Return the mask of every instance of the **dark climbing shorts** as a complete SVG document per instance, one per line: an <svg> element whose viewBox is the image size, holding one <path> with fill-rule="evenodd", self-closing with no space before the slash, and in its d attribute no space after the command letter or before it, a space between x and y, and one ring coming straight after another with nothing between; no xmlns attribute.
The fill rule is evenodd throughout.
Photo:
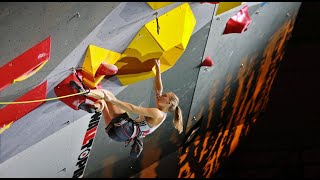
<svg viewBox="0 0 320 180"><path fill-rule="evenodd" d="M124 113L114 118L110 123L105 129L105 130L109 137L115 141L120 142L124 142L129 140L132 135L134 131L134 127L133 120L129 117L127 113ZM122 124L119 126L113 125L117 123Z"/></svg>

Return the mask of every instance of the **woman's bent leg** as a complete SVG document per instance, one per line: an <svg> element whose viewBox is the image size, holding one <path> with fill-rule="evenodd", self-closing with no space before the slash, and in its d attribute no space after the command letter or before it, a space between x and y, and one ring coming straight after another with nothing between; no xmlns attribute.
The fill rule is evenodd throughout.
<svg viewBox="0 0 320 180"><path fill-rule="evenodd" d="M126 112L126 111L123 110L109 102L108 101L104 101L109 111L110 116L113 118L117 116ZM93 89L95 90L90 90L90 93L87 94L87 96L94 97L94 98L103 99L104 97L104 95L103 91L106 91L107 93L107 90L99 89Z"/></svg>

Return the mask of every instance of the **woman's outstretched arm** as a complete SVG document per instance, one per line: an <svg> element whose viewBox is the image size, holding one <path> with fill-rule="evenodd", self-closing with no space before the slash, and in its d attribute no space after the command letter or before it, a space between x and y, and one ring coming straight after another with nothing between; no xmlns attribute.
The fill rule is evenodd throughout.
<svg viewBox="0 0 320 180"><path fill-rule="evenodd" d="M103 91L104 95L104 100L110 102L115 105L127 112L130 112L138 114L144 116L150 117L156 119L162 118L163 115L162 114L158 108L150 108L140 107L127 102L122 101L117 99L111 92L105 90Z"/></svg>
<svg viewBox="0 0 320 180"><path fill-rule="evenodd" d="M154 90L156 99L162 95L163 88L161 76L160 64L160 60L158 59L155 60L156 70L156 75L154 81Z"/></svg>

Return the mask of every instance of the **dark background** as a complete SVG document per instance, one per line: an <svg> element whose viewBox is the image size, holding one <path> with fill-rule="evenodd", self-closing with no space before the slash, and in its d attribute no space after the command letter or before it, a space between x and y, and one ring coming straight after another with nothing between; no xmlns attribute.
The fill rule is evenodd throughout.
<svg viewBox="0 0 320 180"><path fill-rule="evenodd" d="M219 177L320 177L320 120L319 116L320 100L319 96L320 90L319 86L320 80L320 59L318 55L320 52L320 2L302 2L296 21L292 36L287 45L285 55L270 93L270 99L266 110L262 119L256 122L248 136L239 146L231 156L229 160L221 170Z"/></svg>

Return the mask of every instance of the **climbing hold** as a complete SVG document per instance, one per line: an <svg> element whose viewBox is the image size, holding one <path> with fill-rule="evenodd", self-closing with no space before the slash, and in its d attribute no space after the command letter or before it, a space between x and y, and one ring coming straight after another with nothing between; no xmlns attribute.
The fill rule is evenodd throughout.
<svg viewBox="0 0 320 180"><path fill-rule="evenodd" d="M241 9L240 10L238 13L231 17L227 23L224 31L223 34L236 33L241 33L247 30L247 28L250 24L251 23L251 19L248 12L248 4Z"/></svg>
<svg viewBox="0 0 320 180"><path fill-rule="evenodd" d="M260 11L256 11L255 14L260 14Z"/></svg>
<svg viewBox="0 0 320 180"><path fill-rule="evenodd" d="M117 66L116 66L112 64L108 64L104 62L102 62L99 67L96 73L95 77L103 75L115 75L118 71L118 70Z"/></svg>
<svg viewBox="0 0 320 180"><path fill-rule="evenodd" d="M76 73L72 73L62 81L56 86L54 88L54 93L55 93L57 97L59 97L76 93L78 93L77 91L70 86L70 81L74 81L79 84L82 84L80 80L83 80L83 71L81 70L77 70ZM86 99L88 99L94 102L97 99L89 97L88 97L81 95L75 95L77 96L73 96L66 98L60 99L61 103L62 102L71 108L75 110L79 110L79 109L78 105L86 101ZM97 89L101 89L101 85L97 85Z"/></svg>
<svg viewBox="0 0 320 180"><path fill-rule="evenodd" d="M241 5L243 3L241 2L221 2L217 5L217 9L215 13L215 16L217 16L221 14L237 7Z"/></svg>
<svg viewBox="0 0 320 180"><path fill-rule="evenodd" d="M140 30L131 42L125 51L121 54L121 58L115 63L119 70L116 75L122 85L127 85L150 78L155 76L154 63L154 59L160 59L161 67L161 73L173 67L185 50L196 24L196 19L189 4L187 2L158 17L161 28L161 31L158 35L156 23L156 19L153 20L145 24Z"/></svg>
<svg viewBox="0 0 320 180"><path fill-rule="evenodd" d="M207 56L203 62L202 61L201 66L206 66L210 67L214 65L214 63L211 58L210 56Z"/></svg>
<svg viewBox="0 0 320 180"><path fill-rule="evenodd" d="M18 56L1 67L0 68L0 91L4 90L5 88L14 83L18 82L23 81L35 74L37 72L49 61L50 57L51 38L50 36Z"/></svg>
<svg viewBox="0 0 320 180"><path fill-rule="evenodd" d="M207 3L212 4L216 4L220 2L200 2L200 4Z"/></svg>
<svg viewBox="0 0 320 180"><path fill-rule="evenodd" d="M242 64L241 63L241 67L244 68L244 65Z"/></svg>
<svg viewBox="0 0 320 180"><path fill-rule="evenodd" d="M285 15L288 17L290 17L290 13L289 12Z"/></svg>
<svg viewBox="0 0 320 180"><path fill-rule="evenodd" d="M21 104L12 104L8 105L1 109L0 110L0 115L1 119L0 124L0 133L9 128L11 124L15 122L20 120L21 118L29 113L44 103L45 102L33 102L35 103ZM14 102L27 101L25 100L36 99L42 99L46 98L47 88L47 80L36 87L26 93L14 101Z"/></svg>
<svg viewBox="0 0 320 180"><path fill-rule="evenodd" d="M96 74L97 70L101 64L102 63L104 62L108 64L115 64L119 59L121 55L120 53L115 52L90 44L87 49L85 59L82 66L83 80L84 84L91 88L96 88L97 86L101 81L104 77L105 76L100 76L96 77Z"/></svg>

